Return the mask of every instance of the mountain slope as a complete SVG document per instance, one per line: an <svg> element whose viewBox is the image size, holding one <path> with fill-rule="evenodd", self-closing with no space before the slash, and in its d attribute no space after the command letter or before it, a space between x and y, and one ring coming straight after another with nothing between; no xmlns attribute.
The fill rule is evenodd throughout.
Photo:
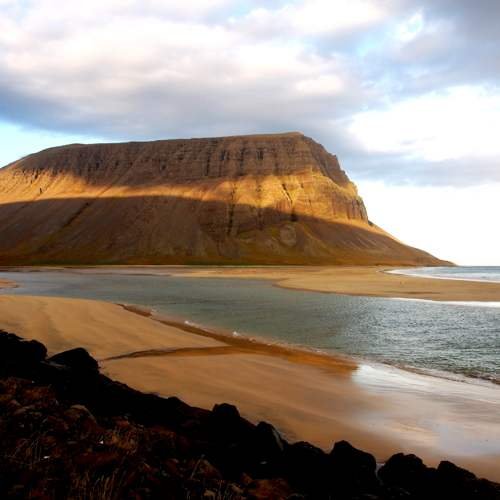
<svg viewBox="0 0 500 500"><path fill-rule="evenodd" d="M365 207L354 185L340 167L337 159L317 143L300 133L89 145L77 144L50 149L28 156L0 170L0 264L56 263L231 263L296 264L437 264L442 262L425 252L404 245L370 222Z"/></svg>

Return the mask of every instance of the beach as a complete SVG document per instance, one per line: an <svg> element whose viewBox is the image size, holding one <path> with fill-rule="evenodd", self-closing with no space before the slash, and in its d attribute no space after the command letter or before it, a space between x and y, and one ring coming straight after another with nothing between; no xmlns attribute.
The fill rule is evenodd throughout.
<svg viewBox="0 0 500 500"><path fill-rule="evenodd" d="M444 279L437 279L392 273L393 271L406 268L382 266L233 266L131 265L104 266L69 266L65 267L49 266L1 267L7 271L44 271L51 270L64 272L101 274L180 276L198 278L254 279L271 281L275 286L287 289L358 296L398 298L454 302L500 302L500 283Z"/></svg>
<svg viewBox="0 0 500 500"><path fill-rule="evenodd" d="M17 284L15 282L8 280L4 280L0 279L0 289L4 288L13 288L17 287Z"/></svg>
<svg viewBox="0 0 500 500"><path fill-rule="evenodd" d="M241 267L223 267L194 269L190 268L174 268L170 273L174 275L182 274L195 277L214 277L260 279L267 279L272 281L278 286L285 288L320 292L381 297L388 297L442 301L480 301L495 302L500 301L500 283L491 283L460 280L442 280L388 273L398 268L389 268L385 266L360 266L314 267L294 266L292 267L253 267L249 268Z"/></svg>
<svg viewBox="0 0 500 500"><path fill-rule="evenodd" d="M381 462L397 451L418 454L430 465L446 459L489 479L500 480L500 424L495 416L500 413L500 392L495 385L482 383L472 384L421 375L381 365L362 363L344 357L327 356L276 346L253 343L159 317L153 317L144 309L91 300L1 295L0 300L0 328L45 343L52 354L81 345L97 358L104 373L137 389L166 396L174 395L193 405L210 408L216 403L225 402L237 405L243 415L253 421L267 420L277 427L290 441L307 440L328 451L334 442L343 439L374 454ZM339 277L335 286L348 289L347 273L354 276L350 289L375 290L378 278L388 284L379 293L389 293L389 284L404 277L382 274L377 267L364 270L331 269L321 283L321 269L311 268L308 276L303 268L273 269L224 268L220 270L176 268L151 268L145 272L212 276L216 271L219 275L273 279L281 286L297 288L334 286L328 282L334 276ZM422 280L421 295L434 286L442 300L451 300L443 290L457 285L443 280ZM479 296L493 298L499 286L487 287ZM484 287L472 282L468 293ZM140 272L132 267L121 272ZM420 278L408 278L408 282L420 281ZM115 268L100 272L120 272ZM365 289L359 285L368 280Z"/></svg>

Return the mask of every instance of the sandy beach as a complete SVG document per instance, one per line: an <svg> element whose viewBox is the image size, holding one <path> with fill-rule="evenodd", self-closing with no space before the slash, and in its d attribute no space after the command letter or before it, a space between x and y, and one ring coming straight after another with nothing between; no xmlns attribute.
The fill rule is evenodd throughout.
<svg viewBox="0 0 500 500"><path fill-rule="evenodd" d="M194 266L160 265L148 266L142 265L108 266L41 267L37 266L21 267L2 267L6 271L36 271L51 270L65 272L100 274L159 275L201 278L225 278L269 280L281 288L359 296L386 297L442 301L455 301L500 302L500 283L458 280L450 280L392 274L388 272L399 268L384 266L268 266L264 267L244 266Z"/></svg>
<svg viewBox="0 0 500 500"><path fill-rule="evenodd" d="M486 384L469 384L419 375L383 366L360 364L339 357L327 359L298 351L255 345L236 339L227 339L206 332L202 335L194 329L182 325L166 324L152 318L143 310L129 310L119 305L89 300L1 295L0 300L0 328L45 343L52 353L78 346L86 347L99 360L104 373L137 389L166 396L175 395L193 405L210 408L216 403L225 402L236 404L244 415L253 421L269 420L290 440L308 440L328 450L335 440L346 439L355 445L372 453L382 462L396 451L415 452L431 465L445 458L490 479L500 480L500 423L497 416L500 412L500 392L497 386Z"/></svg>
<svg viewBox="0 0 500 500"><path fill-rule="evenodd" d="M320 292L383 297L392 297L444 301L500 301L500 283L494 283L453 280L442 280L387 273L394 268L366 266L367 267L275 267L263 268L253 267L249 268L223 267L192 269L174 268L169 274L199 277L215 277L259 279L266 279L271 280L278 286L285 288Z"/></svg>
<svg viewBox="0 0 500 500"><path fill-rule="evenodd" d="M88 266L88 267L52 268L55 270L97 274L158 275L167 275L200 278L218 278L259 279L272 281L275 286L290 289L363 296L386 297L442 301L471 301L500 302L500 283L436 279L388 273L397 268L385 266L270 266L264 267L222 266ZM18 268L34 270L45 268Z"/></svg>

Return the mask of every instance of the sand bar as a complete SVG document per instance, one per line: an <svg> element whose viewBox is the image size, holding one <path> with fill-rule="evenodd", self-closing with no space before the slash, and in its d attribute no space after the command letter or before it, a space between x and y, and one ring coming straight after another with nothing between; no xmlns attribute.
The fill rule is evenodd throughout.
<svg viewBox="0 0 500 500"><path fill-rule="evenodd" d="M385 266L278 266L256 267L232 266L94 266L67 268L65 271L96 274L103 273L107 274L168 275L201 278L230 278L270 280L277 286L282 288L339 294L444 301L500 302L500 283L457 280L436 279L387 273L386 271L396 269ZM34 270L47 270L47 268L28 268ZM10 271L24 268L5 268Z"/></svg>
<svg viewBox="0 0 500 500"><path fill-rule="evenodd" d="M375 454L381 462L396 451L415 452L432 465L445 457L489 479L500 480L500 420L500 388L487 384L470 384L433 378L375 365L359 365L341 358L323 363L299 352L291 355L288 351L221 340L156 321L143 311L133 312L118 305L88 300L2 295L0 299L0 327L28 338L35 338L45 343L53 353L76 346L86 347L98 359L104 372L138 389L163 395L175 395L194 405L208 408L221 401L237 404L244 415L254 421L265 419L274 424L289 440L308 440L328 450L335 440L344 439Z"/></svg>
<svg viewBox="0 0 500 500"><path fill-rule="evenodd" d="M17 286L18 285L14 282L9 280L0 279L0 289L11 288L16 288Z"/></svg>
<svg viewBox="0 0 500 500"><path fill-rule="evenodd" d="M328 293L336 293L349 295L431 300L440 301L469 301L500 302L500 283L472 281L454 279L447 280L387 273L387 271L400 268L392 268L385 266L268 266L262 267L230 266L123 266L110 266L62 267L4 267L0 270L25 272L36 271L54 271L99 274L156 275L202 278L221 278L260 279L272 281L275 285L283 288Z"/></svg>
<svg viewBox="0 0 500 500"><path fill-rule="evenodd" d="M446 301L500 301L500 283L493 283L425 278L387 273L388 267L339 267L306 267L246 268L212 268L181 270L175 271L171 274L184 274L197 277L226 277L264 279L270 279L283 288L366 296L391 297Z"/></svg>

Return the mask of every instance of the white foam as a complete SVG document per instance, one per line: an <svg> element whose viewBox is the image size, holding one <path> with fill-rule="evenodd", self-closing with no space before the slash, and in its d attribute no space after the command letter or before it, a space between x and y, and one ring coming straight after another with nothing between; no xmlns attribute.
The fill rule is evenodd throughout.
<svg viewBox="0 0 500 500"><path fill-rule="evenodd" d="M500 280L492 279L487 278L486 275L482 280L480 276L474 277L470 277L470 273L461 275L458 274L454 276L447 276L432 274L428 274L421 272L419 274L418 270L397 269L391 270L384 271L389 274L401 275L422 278L458 281L478 282L483 283L500 283Z"/></svg>
<svg viewBox="0 0 500 500"><path fill-rule="evenodd" d="M391 300L421 302L436 304L453 305L458 306L477 307L496 308L500 308L500 302L473 301L441 301L429 299L411 298L393 297L389 299Z"/></svg>
<svg viewBox="0 0 500 500"><path fill-rule="evenodd" d="M197 324L188 320L185 320L184 323L185 324L189 326L195 327L199 328L200 326Z"/></svg>

